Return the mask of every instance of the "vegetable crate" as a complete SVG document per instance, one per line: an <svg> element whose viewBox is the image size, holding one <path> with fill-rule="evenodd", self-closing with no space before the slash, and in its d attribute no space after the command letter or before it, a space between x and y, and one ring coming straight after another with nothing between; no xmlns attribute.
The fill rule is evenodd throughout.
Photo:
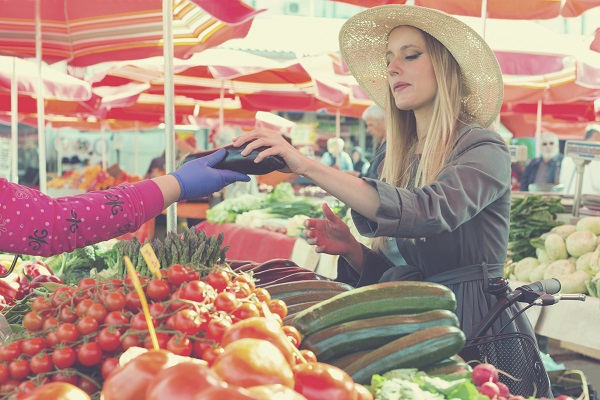
<svg viewBox="0 0 600 400"><path fill-rule="evenodd" d="M596 392L587 381L584 373L580 370L562 370L560 371L553 371L549 373L552 386L552 391L555 397L561 395L567 395L579 400L599 400Z"/></svg>

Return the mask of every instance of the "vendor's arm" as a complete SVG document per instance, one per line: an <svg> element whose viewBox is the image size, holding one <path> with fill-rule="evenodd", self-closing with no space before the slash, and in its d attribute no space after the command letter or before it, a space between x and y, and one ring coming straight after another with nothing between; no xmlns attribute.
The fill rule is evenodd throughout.
<svg viewBox="0 0 600 400"><path fill-rule="evenodd" d="M510 190L510 158L507 146L497 134L484 130L474 130L460 141L458 154L451 165L444 169L436 181L423 187L410 190L394 187L377 180L365 179L376 190L381 200L376 219L363 214L357 209L353 209L353 216L358 229L363 235L372 237L381 236L413 238L425 237L454 230L471 219L489 205Z"/></svg>

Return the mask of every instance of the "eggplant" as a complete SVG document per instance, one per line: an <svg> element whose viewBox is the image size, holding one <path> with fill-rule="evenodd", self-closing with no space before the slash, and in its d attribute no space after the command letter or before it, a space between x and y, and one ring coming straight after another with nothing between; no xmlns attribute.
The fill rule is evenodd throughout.
<svg viewBox="0 0 600 400"><path fill-rule="evenodd" d="M213 168L230 170L251 175L264 175L287 167L284 158L277 156L268 156L259 163L253 162L260 152L267 149L267 147L259 147L246 156L242 156L241 152L245 149L246 145L235 147L231 144L223 147L226 151L226 156ZM188 158L200 158L211 154L220 149L217 148L192 154Z"/></svg>

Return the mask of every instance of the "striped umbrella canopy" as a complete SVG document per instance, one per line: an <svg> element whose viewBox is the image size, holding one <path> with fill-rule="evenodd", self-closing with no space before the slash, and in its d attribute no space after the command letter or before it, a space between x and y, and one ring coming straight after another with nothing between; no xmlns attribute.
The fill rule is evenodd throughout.
<svg viewBox="0 0 600 400"><path fill-rule="evenodd" d="M562 2L558 0L488 0L486 17L490 18L509 19L522 19L526 20L537 19L549 19L559 17L577 17L589 9L600 6L600 0L566 0ZM477 17L482 15L482 0L414 0L414 5L437 9L451 14ZM330 0L369 8L389 4L405 4L407 0Z"/></svg>
<svg viewBox="0 0 600 400"><path fill-rule="evenodd" d="M40 8L42 39L42 59L49 63L66 60L71 66L87 66L103 62L151 57L163 54L162 0L146 0L142 1L122 0L40 0ZM262 10L255 10L238 0L173 0L173 27L174 57L187 58L192 54L218 45L230 39L244 37L250 29L253 17ZM0 0L0 15L2 19L0 26L0 54L22 57L35 57L35 0Z"/></svg>

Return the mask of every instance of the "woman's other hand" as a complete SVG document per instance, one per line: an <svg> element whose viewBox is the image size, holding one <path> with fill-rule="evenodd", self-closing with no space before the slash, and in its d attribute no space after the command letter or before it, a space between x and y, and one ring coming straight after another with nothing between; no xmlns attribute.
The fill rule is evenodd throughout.
<svg viewBox="0 0 600 400"><path fill-rule="evenodd" d="M361 246L351 233L349 228L329 207L325 202L322 206L322 208L325 219L309 219L305 221L305 225L306 229L303 231L303 235L309 244L316 246L315 251L318 253L322 253L345 256L351 253L357 247Z"/></svg>

